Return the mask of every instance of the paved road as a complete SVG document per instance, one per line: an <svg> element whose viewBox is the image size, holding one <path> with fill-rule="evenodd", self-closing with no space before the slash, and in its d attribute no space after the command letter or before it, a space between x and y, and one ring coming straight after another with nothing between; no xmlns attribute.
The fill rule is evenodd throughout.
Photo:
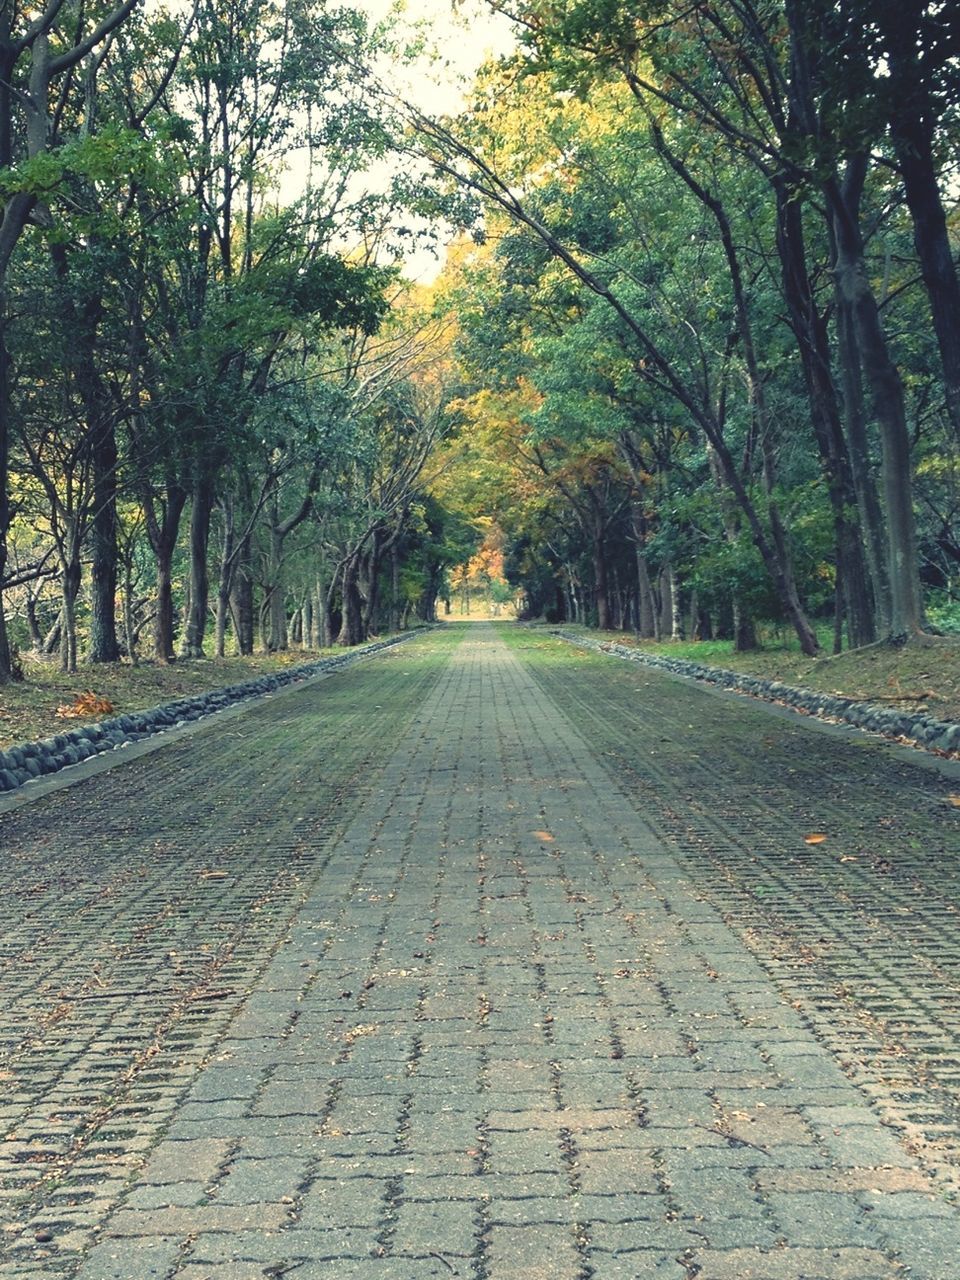
<svg viewBox="0 0 960 1280"><path fill-rule="evenodd" d="M958 1166L958 898L956 781L902 761L883 746L826 735L795 720L524 632L499 640L489 627L433 633L342 674L271 700L0 818L5 935L0 960L0 1204L5 1240L0 1276L186 1280L411 1280L455 1276L479 1280L891 1280L954 1280L960 1237L953 1178Z"/></svg>

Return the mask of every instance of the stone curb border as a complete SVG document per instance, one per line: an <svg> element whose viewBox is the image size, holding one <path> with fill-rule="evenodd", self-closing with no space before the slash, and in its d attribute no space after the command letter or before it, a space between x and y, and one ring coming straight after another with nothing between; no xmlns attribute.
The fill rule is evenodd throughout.
<svg viewBox="0 0 960 1280"><path fill-rule="evenodd" d="M31 780L53 773L91 757L155 735L185 722L194 721L239 702L275 691L281 687L347 666L369 655L404 642L421 632L423 627L406 633L357 647L348 652L181 699L146 710L117 716L45 739L18 745L0 751L0 794L13 791Z"/></svg>
<svg viewBox="0 0 960 1280"><path fill-rule="evenodd" d="M768 701L786 705L803 714L823 719L835 720L943 755L960 755L960 724L946 722L927 715L911 713L849 698L817 692L682 659L656 656L634 648L552 628L550 633L569 643L654 667Z"/></svg>

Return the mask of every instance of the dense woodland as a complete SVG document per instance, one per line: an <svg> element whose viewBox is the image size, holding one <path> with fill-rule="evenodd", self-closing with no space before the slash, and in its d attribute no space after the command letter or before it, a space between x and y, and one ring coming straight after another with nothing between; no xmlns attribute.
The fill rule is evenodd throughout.
<svg viewBox="0 0 960 1280"><path fill-rule="evenodd" d="M957 273L960 46L959 5L908 0L490 0L516 28L516 53L482 68L459 117L439 119L392 90L391 69L418 55L398 31L319 0L197 0L192 6L0 1L0 682L19 677L26 651L76 664L346 644L436 616L439 602L481 589L499 606L665 639L727 636L749 649L766 623L792 629L803 652L922 637L960 626L960 286ZM403 261L451 239L444 271L428 286L408 283Z"/></svg>

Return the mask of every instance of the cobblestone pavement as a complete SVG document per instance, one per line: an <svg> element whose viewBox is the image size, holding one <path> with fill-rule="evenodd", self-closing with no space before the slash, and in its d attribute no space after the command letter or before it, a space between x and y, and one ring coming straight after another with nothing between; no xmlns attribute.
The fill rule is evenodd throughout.
<svg viewBox="0 0 960 1280"><path fill-rule="evenodd" d="M957 1163L957 831L950 778L754 707L519 631L505 641L476 627L423 637L344 674L272 700L0 819L6 935L0 955L0 1160L6 1240L0 1276L86 1280L258 1280L289 1275L301 1280L643 1280L954 1280L960 1248L952 1175Z"/></svg>

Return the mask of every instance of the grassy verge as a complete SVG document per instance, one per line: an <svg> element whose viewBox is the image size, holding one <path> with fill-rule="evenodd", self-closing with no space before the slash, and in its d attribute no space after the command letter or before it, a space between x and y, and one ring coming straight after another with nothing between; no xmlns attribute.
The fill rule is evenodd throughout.
<svg viewBox="0 0 960 1280"><path fill-rule="evenodd" d="M910 645L899 648L881 646L811 659L786 644L769 643L764 649L747 653L734 653L731 641L660 643L643 641L637 646L651 653L694 661L796 686L931 715L945 721L960 722L960 638L937 639L928 645ZM638 645L632 637L619 632L587 632L587 628L564 628L583 631L625 645Z"/></svg>
<svg viewBox="0 0 960 1280"><path fill-rule="evenodd" d="M344 650L294 650L283 654L259 654L248 657L181 659L167 666L145 660L135 667L128 664L85 666L76 675L65 675L53 664L24 657L25 681L0 687L0 749L18 743L36 740L104 718L107 714L123 714L145 709L298 665ZM110 704L112 711L103 710L74 716L64 715L60 708L71 708L87 693Z"/></svg>

